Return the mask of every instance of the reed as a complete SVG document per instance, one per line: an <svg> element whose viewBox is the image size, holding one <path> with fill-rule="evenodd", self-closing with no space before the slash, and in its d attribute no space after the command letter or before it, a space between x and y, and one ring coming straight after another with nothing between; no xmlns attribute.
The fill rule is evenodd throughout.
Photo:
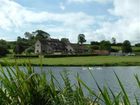
<svg viewBox="0 0 140 105"><path fill-rule="evenodd" d="M123 84L116 73L114 73L118 82L119 87L120 85L121 91L117 94L115 94L108 86L104 86L104 88L101 88L91 72L89 71L98 88L99 92L98 93L87 86L86 83L81 80L79 75L78 73L76 79L77 83L73 84L70 82L69 75L67 72L63 73L60 73L62 79L64 83L64 86L62 87L59 82L55 77L52 72L49 72L49 75L50 79L47 79L48 74L47 76L42 70L40 74L36 73L33 68L29 65L26 65L23 71L19 66L14 66L0 67L0 105L132 105L131 101L130 100ZM135 78L138 84L138 85L140 89L140 79L137 74L136 76L135 74ZM87 90L90 95L90 96L85 95L83 89L83 88ZM138 99L135 95L136 105L140 104Z"/></svg>

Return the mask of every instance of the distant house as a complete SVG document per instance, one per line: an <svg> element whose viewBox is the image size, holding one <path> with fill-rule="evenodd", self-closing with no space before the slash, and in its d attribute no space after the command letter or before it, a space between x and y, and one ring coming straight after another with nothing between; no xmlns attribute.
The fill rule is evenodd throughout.
<svg viewBox="0 0 140 105"><path fill-rule="evenodd" d="M107 50L95 50L94 49L93 54L102 55L109 55L111 53Z"/></svg>
<svg viewBox="0 0 140 105"><path fill-rule="evenodd" d="M64 53L69 54L74 52L74 50L71 46L70 44L66 44L61 41L58 39L48 39L46 40L38 40L35 44L35 54L66 54Z"/></svg>
<svg viewBox="0 0 140 105"><path fill-rule="evenodd" d="M121 50L117 52L111 52L110 55L113 56L125 56L125 53L121 52L123 51Z"/></svg>
<svg viewBox="0 0 140 105"><path fill-rule="evenodd" d="M120 51L116 52L111 52L110 55L113 56L135 56L137 54L133 53L123 53L121 49Z"/></svg>

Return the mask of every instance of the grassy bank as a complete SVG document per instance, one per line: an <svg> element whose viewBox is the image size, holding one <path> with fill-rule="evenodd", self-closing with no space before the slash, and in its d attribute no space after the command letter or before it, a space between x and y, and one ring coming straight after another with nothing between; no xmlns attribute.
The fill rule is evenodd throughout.
<svg viewBox="0 0 140 105"><path fill-rule="evenodd" d="M85 57L69 57L53 58L27 58L29 59L25 58L18 58L20 59L16 58L17 59L13 58L1 58L0 61L2 65L7 65L7 63L15 65L13 64L15 64L15 63L19 65L30 63L32 64L30 65L42 65L40 64L47 66L140 66L140 56L89 56ZM6 64L5 61L7 62Z"/></svg>
<svg viewBox="0 0 140 105"><path fill-rule="evenodd" d="M114 73L118 82L119 83L115 85L119 85L121 90L117 93L113 92L108 86L101 87L93 76L93 74L89 71L91 74L91 80L95 81L95 85L98 87L98 91L90 88L81 80L79 75L77 74L76 78L75 76L76 83L72 84L68 76L68 73L62 73L60 74L62 78L64 85L63 88L60 84L59 80L51 73L49 73L50 79L47 79L46 74L42 72L41 74L36 73L31 67L27 65L23 72L18 66L9 66L4 69L3 67L0 67L0 105L133 105L130 100L132 100L128 97L128 93L127 93L123 84L119 78L116 73ZM140 78L136 75L135 74L135 79L137 83L137 87L138 85L140 88ZM137 96L135 96L135 105L139 105L139 101ZM85 95L83 89L84 87L89 94L89 96Z"/></svg>

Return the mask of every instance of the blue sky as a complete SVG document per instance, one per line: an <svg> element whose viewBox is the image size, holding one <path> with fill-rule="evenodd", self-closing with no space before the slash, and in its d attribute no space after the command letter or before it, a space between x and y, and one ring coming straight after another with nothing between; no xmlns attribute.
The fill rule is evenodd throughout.
<svg viewBox="0 0 140 105"><path fill-rule="evenodd" d="M25 37L24 36L24 32L29 31L27 32L32 32L38 29L41 29L51 34L51 37L60 39L64 37L69 38L71 42L77 42L77 38L78 34L83 33L85 34L88 43L93 40L97 41L104 40L111 40L112 36L116 38L118 42L120 42L124 40L129 40L133 43L140 42L140 6L140 0L85 0L0 0L0 36L1 39L12 40L16 40L17 36Z"/></svg>

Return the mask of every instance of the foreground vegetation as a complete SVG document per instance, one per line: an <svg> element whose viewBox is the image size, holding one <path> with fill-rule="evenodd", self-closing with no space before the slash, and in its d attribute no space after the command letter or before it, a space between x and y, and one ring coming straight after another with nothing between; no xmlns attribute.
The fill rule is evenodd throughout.
<svg viewBox="0 0 140 105"><path fill-rule="evenodd" d="M32 65L40 65L40 64L48 66L140 66L140 56L87 56L83 57L66 57L50 58L12 58L6 57L8 58L2 58L1 57L0 62L2 65L6 65L8 64L4 62L6 61L11 64L15 65L16 64L20 65L30 63Z"/></svg>
<svg viewBox="0 0 140 105"><path fill-rule="evenodd" d="M10 66L5 68L1 67L0 68L0 79L1 83L0 88L0 105L105 105L132 105L127 93L126 94L125 88L116 73L116 79L118 82L119 87L120 85L120 92L116 94L108 87L101 88L96 80L95 78L94 80L93 74L89 71L98 88L98 92L91 89L81 80L78 74L77 73L76 79L77 83L73 84L70 81L68 77L68 73L66 73L60 74L63 80L64 84L63 88L57 79L51 72L49 73L50 79L48 79L46 74L42 72L41 73L41 74L36 73L29 65L25 67L24 71L20 68L17 66ZM139 87L140 87L140 78L136 75L135 74L135 78L137 82ZM84 93L83 88L85 88L88 92L90 96L86 96ZM135 99L136 105L139 105L139 101L137 97L135 95Z"/></svg>

